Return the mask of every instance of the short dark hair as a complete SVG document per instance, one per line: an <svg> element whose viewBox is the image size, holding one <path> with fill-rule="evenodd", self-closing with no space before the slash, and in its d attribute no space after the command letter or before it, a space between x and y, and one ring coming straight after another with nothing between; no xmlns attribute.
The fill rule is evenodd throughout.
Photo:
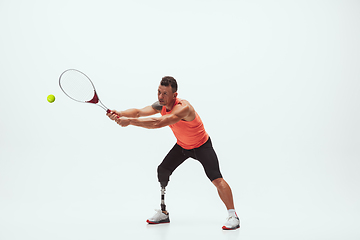
<svg viewBox="0 0 360 240"><path fill-rule="evenodd" d="M173 93L177 92L178 87L177 84L176 80L172 77L170 76L166 76L162 78L160 85L164 86L168 86L170 85L172 89Z"/></svg>

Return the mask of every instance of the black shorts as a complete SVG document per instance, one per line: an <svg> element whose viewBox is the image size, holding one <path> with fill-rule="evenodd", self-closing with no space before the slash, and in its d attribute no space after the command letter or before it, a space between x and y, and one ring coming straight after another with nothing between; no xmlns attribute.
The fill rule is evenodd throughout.
<svg viewBox="0 0 360 240"><path fill-rule="evenodd" d="M218 178L222 178L222 175L220 171L218 159L216 154L212 146L210 136L206 143L199 147L189 150L182 148L180 145L176 144L174 146L169 152L159 166L160 167L164 168L170 172L170 174L181 164L190 157L199 161L202 165L209 180L212 181Z"/></svg>

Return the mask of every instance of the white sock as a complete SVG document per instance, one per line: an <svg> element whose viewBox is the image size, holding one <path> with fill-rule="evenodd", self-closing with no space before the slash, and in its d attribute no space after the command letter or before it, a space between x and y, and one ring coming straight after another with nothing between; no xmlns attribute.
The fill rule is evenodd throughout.
<svg viewBox="0 0 360 240"><path fill-rule="evenodd" d="M228 212L229 216L237 216L235 209L229 209Z"/></svg>

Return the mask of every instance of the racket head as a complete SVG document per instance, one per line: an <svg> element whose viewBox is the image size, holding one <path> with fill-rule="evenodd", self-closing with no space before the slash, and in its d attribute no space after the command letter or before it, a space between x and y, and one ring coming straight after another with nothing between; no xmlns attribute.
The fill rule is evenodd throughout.
<svg viewBox="0 0 360 240"><path fill-rule="evenodd" d="M108 112L110 110L104 106L101 102L96 91L95 87L93 83L87 75L80 71L75 69L68 69L61 74L59 78L59 85L63 92L70 98L78 102L87 103L92 103L98 105Z"/></svg>

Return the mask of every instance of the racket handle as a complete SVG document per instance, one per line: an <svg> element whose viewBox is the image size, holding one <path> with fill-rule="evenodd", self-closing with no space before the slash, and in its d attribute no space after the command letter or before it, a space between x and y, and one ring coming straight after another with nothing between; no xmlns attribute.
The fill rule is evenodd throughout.
<svg viewBox="0 0 360 240"><path fill-rule="evenodd" d="M111 113L113 112L109 109L107 109L106 111L107 113ZM119 119L121 117L119 115L115 113L116 114Z"/></svg>

